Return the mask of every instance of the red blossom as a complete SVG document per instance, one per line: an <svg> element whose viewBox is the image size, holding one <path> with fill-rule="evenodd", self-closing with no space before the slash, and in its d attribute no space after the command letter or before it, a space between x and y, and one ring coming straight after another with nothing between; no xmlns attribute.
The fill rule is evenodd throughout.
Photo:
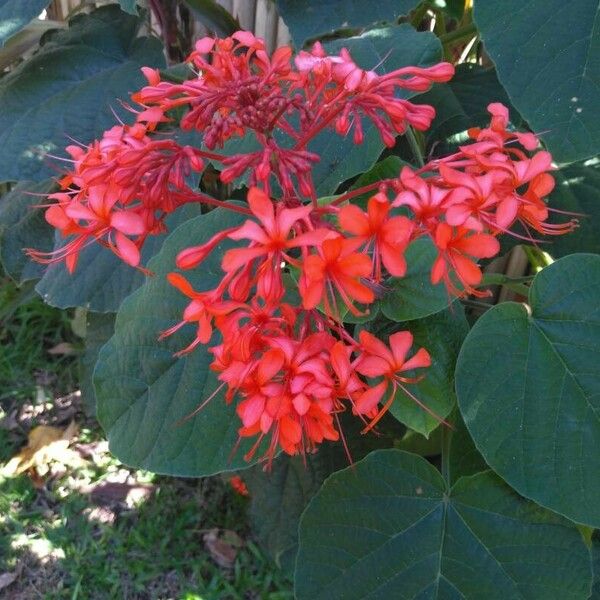
<svg viewBox="0 0 600 600"><path fill-rule="evenodd" d="M486 295L477 289L483 277L477 261L495 256L500 251L499 236L507 233L533 242L530 229L541 234L562 234L572 230L578 222L550 223L546 198L553 188L552 156L539 148L535 134L509 131L509 112L502 104L490 103L491 126L469 130L470 141L450 156L433 159L417 170L405 166L397 177L346 191L326 203L318 201L312 171L321 156L311 150L314 139L327 129L362 143L366 122L374 126L390 149L408 126L425 131L435 116L435 108L401 98L399 90L421 92L452 77L455 68L447 62L424 68L409 65L383 74L357 65L347 48L329 56L320 42L293 57L289 46L268 55L262 40L247 32L238 32L225 39L199 39L188 59L190 78L178 83L163 80L158 69L142 68L148 84L132 95L135 125L116 125L89 146L68 146L70 169L59 179L60 191L50 195L45 217L68 241L51 253L28 251L40 263L63 261L72 273L82 250L93 241L105 245L130 266L139 266L141 249L148 236L165 232L165 217L190 201L246 215L244 224L213 232L206 242L179 250L175 265L182 270L196 269L225 242L229 246L220 259L222 275L215 288L197 291L181 273L169 273L167 281L188 299L181 319L161 334L162 339L191 326L195 334L178 355L207 344L220 386L193 414L223 392L225 403L233 403L240 423L239 437L254 440L245 458L250 459L260 450L269 465L280 449L291 455L313 452L322 442L344 440L338 415L349 411L373 428L387 411L400 390L430 414L434 414L406 387L419 381L433 359L424 347L412 352L413 338L408 330L391 334L388 345L363 328L357 341L343 322L346 311L360 317L359 305L369 305L386 292L390 277L404 277L408 268L404 252L413 240L428 236L438 252L430 271L432 285L442 282L452 296ZM243 180L249 189L245 204L215 199L190 183L190 174L200 174L209 160L216 168L225 194ZM179 129L201 135L202 149L178 144L173 134ZM212 150L235 138L246 137L236 154L227 157ZM352 202L372 192L365 209ZM243 494L246 486L233 478L231 483ZM249 152L242 151L249 139L257 144Z"/></svg>

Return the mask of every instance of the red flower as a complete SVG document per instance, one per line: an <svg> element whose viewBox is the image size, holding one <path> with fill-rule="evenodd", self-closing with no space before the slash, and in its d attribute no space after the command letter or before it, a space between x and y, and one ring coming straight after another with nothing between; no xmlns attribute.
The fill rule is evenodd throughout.
<svg viewBox="0 0 600 600"><path fill-rule="evenodd" d="M247 487L245 483L241 477L237 475L230 477L230 484L233 489L237 493L242 496L249 496L249 492Z"/></svg>
<svg viewBox="0 0 600 600"><path fill-rule="evenodd" d="M472 287L481 282L482 272L473 259L490 258L496 255L500 250L500 244L494 236L483 233L473 233L468 229L463 227L453 228L445 223L440 223L436 229L434 241L438 249L438 256L432 268L431 275L431 280L434 285L443 280L450 292L457 296L469 295L484 296L489 294L477 290ZM459 289L451 279L451 273L455 274L463 289Z"/></svg>
<svg viewBox="0 0 600 600"><path fill-rule="evenodd" d="M383 416L392 404L398 387L415 400L414 396L403 386L407 383L417 383L421 377L408 377L402 374L415 369L427 367L431 364L430 354L424 348L420 348L408 361L407 356L413 344L413 335L407 331L402 331L392 334L389 339L389 348L380 340L373 335L363 330L359 336L361 352L355 369L360 373L370 378L383 377L383 381L365 391L356 402L355 409L358 414L371 415L391 385L393 391L383 407L377 412L367 428L371 429ZM428 409L419 403L422 408Z"/></svg>
<svg viewBox="0 0 600 600"><path fill-rule="evenodd" d="M391 206L387 198L382 192L370 198L366 214L358 206L349 204L341 208L338 215L339 222L342 229L351 234L364 245L363 252L372 251L373 255L374 280L380 281L382 277L381 268L381 262L390 274L397 277L403 276L406 271L406 262L403 255L412 235L414 226L411 220L403 216L389 217Z"/></svg>
<svg viewBox="0 0 600 600"><path fill-rule="evenodd" d="M339 321L340 315L335 296L336 291L344 303L353 314L359 315L360 311L354 306L354 302L369 304L373 302L375 298L373 291L361 282L361 278L368 278L372 271L372 262L367 255L356 252L357 242L339 236L324 241L318 250L318 254L313 254L306 257L302 265L302 273L299 284L299 290L305 309L314 309L323 301L327 314Z"/></svg>

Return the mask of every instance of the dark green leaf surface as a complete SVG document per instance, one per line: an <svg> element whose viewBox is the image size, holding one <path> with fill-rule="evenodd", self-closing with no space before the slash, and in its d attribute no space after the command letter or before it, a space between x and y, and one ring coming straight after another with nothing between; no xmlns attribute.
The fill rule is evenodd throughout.
<svg viewBox="0 0 600 600"><path fill-rule="evenodd" d="M392 22L402 15L406 15L418 4L418 0L381 0L375 3L370 3L367 8L363 0L322 0L317 3L311 0L277 0L278 9L286 24L297 47L301 47L306 40L334 32L335 30L362 27L381 21Z"/></svg>
<svg viewBox="0 0 600 600"><path fill-rule="evenodd" d="M147 278L141 271L126 264L108 249L95 242L82 251L75 272L70 274L63 263L50 265L37 285L36 290L48 304L61 308L80 306L99 312L116 312L124 298L143 284ZM170 232L180 224L199 214L200 208L196 205L188 205L179 209L165 221ZM167 235L163 234L147 238L142 250L142 264L146 265L150 259L159 251ZM65 244L65 239L57 234L55 244L57 248Z"/></svg>
<svg viewBox="0 0 600 600"><path fill-rule="evenodd" d="M523 304L507 303L493 307L480 318L469 334L460 352L456 374L456 386L460 410L477 447L489 465L521 494L576 521L596 527L600 526L600 452L600 280L600 255L576 254L563 258L541 271L535 278L530 291L530 312Z"/></svg>
<svg viewBox="0 0 600 600"><path fill-rule="evenodd" d="M358 464L329 478L307 508L300 522L300 547L296 565L295 586L297 600L357 600L365 598L387 600L393 598L495 600L519 599L544 600L583 600L589 597L591 581L590 556L579 532L570 522L521 498L490 471L461 479L449 490L437 470L423 458L396 450L383 450L371 454Z"/></svg>
<svg viewBox="0 0 600 600"><path fill-rule="evenodd" d="M131 114L120 106L118 98L125 99L145 82L139 70L142 65L163 67L162 47L159 40L136 36L140 20L121 11L116 4L96 10L90 15L80 15L72 19L70 29L53 34L37 54L0 79L0 180L41 180L57 173L49 164L56 159L46 158L47 153L64 156L63 148L75 140L81 143L88 143L116 123L113 109L125 120L132 118Z"/></svg>
<svg viewBox="0 0 600 600"><path fill-rule="evenodd" d="M360 175L350 189L357 189L381 181L385 179L398 178L403 166L409 165L397 156L391 155L377 163L370 169ZM378 191L377 190L352 198L351 203L359 205L361 208L366 209L368 203L368 199Z"/></svg>
<svg viewBox="0 0 600 600"><path fill-rule="evenodd" d="M239 22L222 6L215 0L184 0L191 11L205 27L215 34L221 37L226 37L231 35L240 29Z"/></svg>
<svg viewBox="0 0 600 600"><path fill-rule="evenodd" d="M136 0L118 0L122 10L128 13L133 15L137 15L138 13L137 5Z"/></svg>
<svg viewBox="0 0 600 600"><path fill-rule="evenodd" d="M430 91L419 96L416 101L420 104L424 103L434 106L437 114L429 130L425 133L428 144L438 143L452 135L465 131L472 127L488 126L491 117L486 107L493 102L500 102L510 107L510 102L505 91L498 81L495 70L470 64L460 64L456 69L455 76L446 84L435 84ZM511 106L511 122L517 127L523 122L517 112Z"/></svg>
<svg viewBox="0 0 600 600"><path fill-rule="evenodd" d="M100 350L105 343L114 335L115 317L115 313L100 313L88 312L86 316L85 326L85 350L79 361L80 386L86 412L91 415L95 414L96 406L95 390L93 384L93 374Z"/></svg>
<svg viewBox="0 0 600 600"><path fill-rule="evenodd" d="M457 481L460 477L473 475L489 468L481 455L477 449L460 415L456 409L450 421L453 426L453 430L449 432L450 438L448 457L448 470L449 479L451 484Z"/></svg>
<svg viewBox="0 0 600 600"><path fill-rule="evenodd" d="M454 391L454 370L460 347L468 331L468 326L462 306L456 304L449 308L429 317L400 324L387 322L384 327L380 327L373 332L377 335L388 334L400 330L408 330L414 335L414 348L425 347L432 357L432 366L418 373L424 376L422 380L415 384L406 384L406 389L437 416L430 414L402 391L398 392L392 405L390 411L396 418L410 428L423 435L427 436L440 425L440 420L448 416L455 404L456 399Z"/></svg>
<svg viewBox="0 0 600 600"><path fill-rule="evenodd" d="M43 275L44 267L28 258L24 252L24 248L34 248L41 251L49 251L53 249L54 230L44 219L44 209L34 208L45 200L38 195L50 193L55 184L51 179L38 183L27 181L21 181L7 194L0 198L0 260L6 272L19 284L32 279L38 279Z"/></svg>
<svg viewBox="0 0 600 600"><path fill-rule="evenodd" d="M545 238L549 243L543 245L543 249L556 258L576 252L587 252L600 253L600 159L596 158L589 161L566 166L552 173L556 181L556 186L549 198L549 205L559 210L578 213L583 216L578 217L579 223L578 229L567 235ZM552 213L552 222L562 222L570 217Z"/></svg>
<svg viewBox="0 0 600 600"><path fill-rule="evenodd" d="M94 376L97 404L97 416L108 436L111 451L125 464L169 475L196 477L243 468L248 464L242 459L252 442L242 442L232 458L232 452L238 438L239 421L233 403L227 406L219 393L195 416L185 419L218 388L217 376L208 369L213 357L203 345L182 359L172 355L192 341L195 331L193 326L186 327L163 341L157 341L159 333L181 320L187 299L166 281L166 274L174 270L176 253L187 247L203 243L216 232L242 222L236 213L218 209L183 224L168 237L161 251L149 264L155 275L125 300L117 316L114 336L101 350ZM222 278L220 264L222 252L213 252L199 269L187 272L186 277L197 290L215 287Z"/></svg>
<svg viewBox="0 0 600 600"><path fill-rule="evenodd" d="M381 302L381 311L385 316L394 321L407 321L422 318L441 311L449 305L450 299L443 284L432 285L430 278L431 269L437 255L434 245L428 238L422 238L413 242L407 249L405 255L408 267L406 275L401 278L391 278L387 284L388 288Z"/></svg>
<svg viewBox="0 0 600 600"><path fill-rule="evenodd" d="M349 465L349 459L341 442L324 442L315 454L309 454L305 457L282 455L274 461L272 471L265 471L263 465L256 465L242 474L250 493L250 516L254 531L260 543L281 567L292 575L298 542L298 521L307 504L320 488L324 480L332 473ZM378 433L362 434L363 422L351 415L342 415L340 421L353 462L360 460L372 450L392 447L395 439L403 436L404 428L391 417L385 417L378 428Z"/></svg>
<svg viewBox="0 0 600 600"><path fill-rule="evenodd" d="M600 121L597 117L597 109L600 99L600 8L598 0L581 0L577 2L565 2L561 0L506 0L500 4L493 2L475 2L475 20L489 55L496 65L500 81L507 91L514 105L535 132L539 133L558 162L569 162L583 159L600 153Z"/></svg>
<svg viewBox="0 0 600 600"><path fill-rule="evenodd" d="M12 36L17 33L36 17L50 4L50 0L0 0L0 48Z"/></svg>
<svg viewBox="0 0 600 600"><path fill-rule="evenodd" d="M589 600L596 600L600 599L600 531L597 530L593 533L591 542L592 544L591 551L592 559L593 581L592 593Z"/></svg>

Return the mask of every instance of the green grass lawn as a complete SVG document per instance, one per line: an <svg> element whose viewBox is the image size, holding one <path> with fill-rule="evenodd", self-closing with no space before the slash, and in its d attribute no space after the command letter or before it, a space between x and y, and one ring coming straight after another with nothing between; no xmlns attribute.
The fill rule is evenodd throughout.
<svg viewBox="0 0 600 600"><path fill-rule="evenodd" d="M247 499L234 492L225 478L216 477L199 480L168 478L126 468L110 455L96 422L84 412L80 396L70 393L77 388L77 368L74 356L48 353L49 349L65 341L77 349L78 340L71 330L71 315L46 306L32 294L21 293L5 279L0 279L0 467L26 443L27 433L37 424L64 425L73 418L81 428L68 450L38 475L0 476L0 577L5 574L17 575L14 581L0 592L0 598L23 600L33 598L66 599L292 599L291 583L256 546L246 521ZM208 543L215 537L225 543L225 561L221 546Z"/></svg>

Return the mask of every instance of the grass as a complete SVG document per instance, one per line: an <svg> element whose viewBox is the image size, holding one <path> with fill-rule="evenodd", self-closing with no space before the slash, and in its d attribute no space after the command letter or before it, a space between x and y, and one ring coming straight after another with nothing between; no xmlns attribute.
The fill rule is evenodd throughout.
<svg viewBox="0 0 600 600"><path fill-rule="evenodd" d="M20 291L0 270L0 400L23 401L35 395L41 396L50 388L53 393L59 394L68 392L76 387L76 362L72 355L62 354L51 355L47 352L61 343L80 344L72 330L69 313L45 305L35 293L31 284L26 284Z"/></svg>
<svg viewBox="0 0 600 600"><path fill-rule="evenodd" d="M248 599L282 600L292 598L291 584L254 543L246 518L248 499L237 495L225 479L217 477L200 480L168 478L126 468L110 455L96 422L84 413L78 394L67 394L77 388L77 364L73 356L48 354L48 350L60 343L80 344L71 329L69 314L48 307L31 294L24 293L25 302L19 302L19 292L9 281L0 279L0 449L0 468L26 441L26 434L38 423L63 426L74 417L81 430L69 449L46 466L43 473L4 477L0 475L0 572L17 574L15 582L0 591L0 597L21 600L33 598L86 600L121 599L243 600ZM225 532L236 541L237 555L227 567L219 566L220 556L207 542L206 533L217 528L219 537Z"/></svg>

